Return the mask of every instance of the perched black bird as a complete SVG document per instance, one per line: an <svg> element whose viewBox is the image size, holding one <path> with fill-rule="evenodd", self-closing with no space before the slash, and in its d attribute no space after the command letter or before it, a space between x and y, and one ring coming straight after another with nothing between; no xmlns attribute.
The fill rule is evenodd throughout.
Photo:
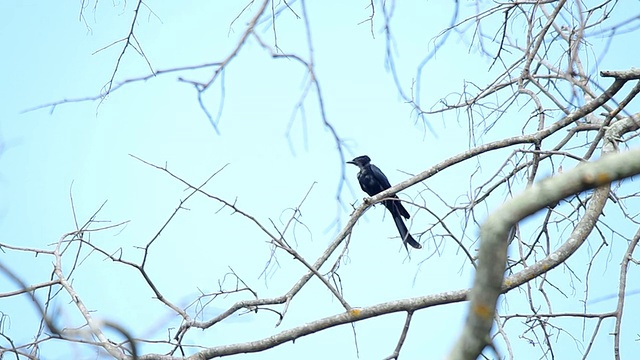
<svg viewBox="0 0 640 360"><path fill-rule="evenodd" d="M354 160L346 162L358 166L360 170L357 176L361 189L366 192L369 196L373 196L391 187L387 178L381 170L371 163L371 159L365 155L354 158ZM384 200L383 204L388 210L392 216L401 237L405 246L410 245L414 248L418 249L423 248L410 234L402 218L409 219L410 215L399 200ZM394 195L389 198L398 198Z"/></svg>

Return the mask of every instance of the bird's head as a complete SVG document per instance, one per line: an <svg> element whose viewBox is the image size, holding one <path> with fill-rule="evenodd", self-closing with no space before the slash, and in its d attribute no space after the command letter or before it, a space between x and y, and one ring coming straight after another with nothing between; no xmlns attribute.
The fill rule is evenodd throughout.
<svg viewBox="0 0 640 360"><path fill-rule="evenodd" d="M362 155L364 156L359 156L350 161L346 162L349 164L352 164L357 166L360 168L362 168L367 165L371 162L371 159L366 155Z"/></svg>

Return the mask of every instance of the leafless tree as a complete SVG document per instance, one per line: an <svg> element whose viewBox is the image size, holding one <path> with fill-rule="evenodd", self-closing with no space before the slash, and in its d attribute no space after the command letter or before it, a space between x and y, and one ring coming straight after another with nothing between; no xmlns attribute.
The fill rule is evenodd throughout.
<svg viewBox="0 0 640 360"><path fill-rule="evenodd" d="M640 69L634 68L637 50L632 40L626 45L635 55L621 60L625 68L600 70L599 65L615 44L638 36L640 11L619 1L561 1L451 2L450 25L430 39L422 61L410 69L413 73L407 82L405 65L401 69L395 47L404 40L395 35L396 1L363 3L363 24L370 24L371 37L381 37L386 43L386 61L397 90L413 117L429 128L433 122L457 123L465 128L468 148L429 167L355 207L319 257L299 252L292 238L308 196L303 196L280 226L261 219L232 200L216 195L206 184L223 169L213 169L205 182L185 178L168 167L135 157L143 165L189 190L142 249L142 260L132 260L125 248L112 252L89 235L126 224L105 225L96 221L99 211L49 247L31 248L3 239L0 249L7 254L24 252L52 259L50 279L36 284L23 280L19 271L0 265L0 270L10 278L16 290L2 290L0 298L30 297L41 319L39 330L27 344L13 341L11 332L0 326L3 343L0 354L33 359L41 357L38 349L44 342L79 343L100 349L101 355L118 359L207 359L236 354L267 351L279 345L327 329L393 313L405 313L405 326L397 332L397 345L386 358L395 359L402 356L402 349L420 310L469 301L468 320L449 356L454 359L526 357L512 345L515 340L529 343L535 358L556 358L560 342L571 339L574 357L589 358L597 338L612 337L611 357L619 360L621 348L637 346L624 341L634 337L622 328L626 302L637 288L627 289L629 268L640 264L635 252L640 236L640 202L636 183L629 179L640 172L640 153L637 148L640 113L633 101L640 90ZM150 4L140 1L124 7L132 22L126 36L106 46L119 49L113 70L100 94L41 105L31 111L85 101L100 102L134 83L173 76L194 89L200 108L216 131L222 113L202 98L217 85L224 92L224 72L247 47L259 47L273 58L307 74L296 108L301 109L308 100L317 103L322 123L330 133L341 164L347 160L345 143L325 109L321 78L316 71L313 42L314 31L306 1L249 2L229 22L233 27L245 21L234 48L207 63L157 70L143 49L144 41L137 34L140 16L154 16ZM272 249L270 264L286 255L305 269L281 296L262 298L234 268L220 279L218 292L199 294L187 307L164 295L147 267L162 232L194 197L207 198L259 230ZM340 276L354 227L367 209L391 195L411 187L418 194L409 202L423 219L411 229L421 240L429 257L445 251L460 251L477 274L472 289L458 289L361 307L353 306L341 287ZM87 256L110 260L113 266L132 268L158 301L180 319L176 329L172 320L162 324L170 334L166 339L138 338L127 332L128 326L98 319L72 282L75 272L88 271L82 264ZM235 344L203 345L190 341L192 333L226 326L222 321L238 313L275 314L277 327L286 317L301 291L312 282L322 284L345 311L283 330L276 328L271 336ZM427 96L423 76L437 52L461 42L467 46L470 61L485 62L491 80L465 78L454 92ZM278 41L279 21L285 16L301 19L308 52L304 54L290 53ZM58 318L53 299L67 298L84 320L81 327L72 330ZM117 81L130 53L137 53L150 69L146 74ZM468 188L457 192L445 191L429 182L442 173L468 180ZM617 266L620 280L604 288L592 289L595 274ZM234 298L233 304L215 316L203 315L222 298ZM615 307L605 311L593 311L591 305L608 296L616 299ZM97 4L81 3L81 20ZM150 343L163 350L153 354L140 349ZM207 69L206 76L191 76L193 69ZM341 185L335 201L345 202ZM610 319L614 325L609 333L603 325ZM2 313L1 324L13 315ZM35 294L46 293L44 303ZM429 2L431 12L440 5ZM258 29L268 23L268 31Z"/></svg>

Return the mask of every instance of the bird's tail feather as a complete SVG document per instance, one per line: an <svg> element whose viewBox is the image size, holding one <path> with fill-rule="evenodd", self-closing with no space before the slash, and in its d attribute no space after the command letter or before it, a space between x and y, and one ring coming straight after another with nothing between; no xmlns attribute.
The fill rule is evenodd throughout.
<svg viewBox="0 0 640 360"><path fill-rule="evenodd" d="M395 214L393 217L395 223L406 249L408 244L417 250L422 248L421 244L416 241L411 235L408 230L402 218L399 214Z"/></svg>
<svg viewBox="0 0 640 360"><path fill-rule="evenodd" d="M383 203L386 208L392 213L398 212L400 215L406 219L410 219L410 215L406 209L402 204L402 203L399 199L397 200L385 200Z"/></svg>

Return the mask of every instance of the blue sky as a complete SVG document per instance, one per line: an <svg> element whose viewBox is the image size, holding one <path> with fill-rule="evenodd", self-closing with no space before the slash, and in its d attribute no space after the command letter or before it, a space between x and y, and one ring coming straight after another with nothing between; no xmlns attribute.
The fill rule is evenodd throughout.
<svg viewBox="0 0 640 360"><path fill-rule="evenodd" d="M70 199L72 193L77 219L82 224L106 201L97 218L105 225L128 221L124 227L91 233L91 242L110 252L121 251L128 260L140 261L140 250L156 233L188 193L183 184L129 156L133 155L168 169L194 185L225 167L204 189L236 205L265 224L281 226L313 185L294 233L298 251L313 262L348 219L351 205L364 197L355 180L356 168L347 168L345 180L334 140L323 124L314 92L304 102L304 118L296 108L306 80L305 69L292 60L273 59L251 39L224 73L224 103L217 133L199 106L194 88L177 78L207 79L210 69L165 75L122 87L99 102L77 102L29 112L23 110L56 101L98 95L112 73L122 45L95 52L127 34L132 16L132 4L105 2L85 10L83 22L78 3L3 2L0 6L0 44L9 56L0 58L0 139L4 147L0 157L0 243L44 248L75 228ZM367 153L395 184L468 147L466 119L451 114L430 117L427 127L399 96L385 62L385 40L378 20L373 39L368 23L357 25L369 15L364 3L308 3L316 66L327 117L344 141L347 159ZM282 252L278 256L279 266L269 265L266 277L261 276L271 250L266 237L249 221L203 196L193 196L153 245L147 270L168 300L186 307L201 291L213 292L230 266L264 297L281 295L303 274L304 268ZM354 306L365 306L401 298L464 288L471 284L471 269L452 241L439 246L424 237L425 250L407 255L395 233L392 219L379 206L369 211L356 227L340 273L347 300ZM143 9L136 25L136 34L154 70L206 63L224 58L236 43L256 5L230 26L244 4L187 1L173 4L148 4L154 12ZM73 286L98 318L119 322L137 336L165 339L167 327L177 328L180 320L152 296L136 271L87 252L74 276ZM299 294L280 327L274 329L275 317L265 312L233 316L218 327L189 333L189 341L209 346L259 339L312 320L342 312L341 306L319 283L313 282ZM431 11L432 3L396 4L394 19L396 66L402 86L409 88L419 60L434 47L432 39L449 23L450 9ZM490 62L469 50L468 37L456 33L423 70L421 102L430 104L461 87L463 78L483 85L496 74L487 70ZM433 358L442 358L457 335L466 309L462 303L417 312L403 352L409 358L428 351ZM272 358L356 357L352 329L344 325L271 349ZM380 358L393 352L405 315L396 314L356 324L361 359ZM28 342L37 328L36 315L26 296L0 299L0 310L11 317L8 332L17 343ZM52 258L8 251L0 255L0 260L29 284L49 280ZM276 22L279 47L285 52L307 55L303 22L285 10ZM470 189L468 178L474 163L429 180L428 187L452 197ZM114 82L149 74L147 62L130 49L123 58ZM624 69L634 65L629 47L615 41L599 68ZM65 358L72 349L85 358L93 355L85 346L42 345L43 359ZM76 310L63 295L56 303L61 326L72 327L82 324ZM411 231L420 231L434 220L416 207L412 209ZM222 90L218 82L203 97L208 109L216 115ZM206 319L244 297L231 296L216 300L205 313ZM269 20L257 25L257 32L267 41L274 41ZM426 194L430 209L436 212L446 211L434 196ZM424 188L417 184L400 195L411 200ZM610 355L610 344L604 340L595 350ZM601 272L615 279L617 263ZM494 131L481 139L486 142L505 135ZM163 346L147 346L144 352L165 352ZM487 158L486 172L491 175L495 165ZM472 227L466 235L474 239L477 229ZM2 285L0 292L12 290L12 285ZM513 346L529 346L523 340ZM622 349L631 352L635 343Z"/></svg>

